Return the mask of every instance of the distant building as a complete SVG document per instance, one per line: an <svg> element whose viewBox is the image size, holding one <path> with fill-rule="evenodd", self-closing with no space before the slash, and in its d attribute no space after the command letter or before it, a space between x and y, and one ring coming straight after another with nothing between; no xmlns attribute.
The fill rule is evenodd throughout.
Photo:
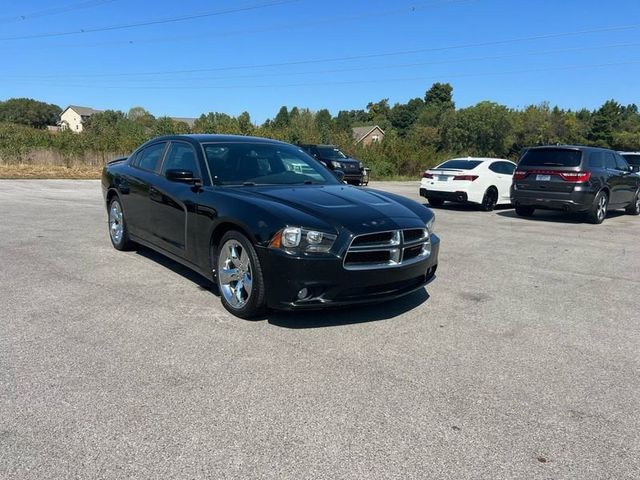
<svg viewBox="0 0 640 480"><path fill-rule="evenodd" d="M169 117L173 120L177 122L181 122L185 123L190 127L188 128L193 128L194 124L195 124L196 118L180 117Z"/></svg>
<svg viewBox="0 0 640 480"><path fill-rule="evenodd" d="M101 111L89 107L75 106L71 105L64 109L60 116L58 125L62 131L68 129L78 133L83 131L83 123L95 113L100 113Z"/></svg>
<svg viewBox="0 0 640 480"><path fill-rule="evenodd" d="M353 137L356 144L362 143L365 147L373 143L379 142L383 140L385 133L379 126L375 125L373 126L354 127L352 130L353 132Z"/></svg>

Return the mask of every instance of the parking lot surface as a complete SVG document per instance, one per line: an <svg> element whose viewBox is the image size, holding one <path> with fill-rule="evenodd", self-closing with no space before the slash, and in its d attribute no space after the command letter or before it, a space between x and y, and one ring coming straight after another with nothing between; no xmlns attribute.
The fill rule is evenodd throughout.
<svg viewBox="0 0 640 480"><path fill-rule="evenodd" d="M123 253L111 248L98 181L0 181L0 479L126 478L267 478L640 479L640 218L614 212L598 227L562 213L539 213L532 219L517 218L511 208L488 213L457 206L436 209L436 230L442 240L438 277L427 289L390 304L316 313L273 313L258 321L243 321L225 313L211 283L147 249ZM372 187L407 195L418 201L418 183L372 183Z"/></svg>

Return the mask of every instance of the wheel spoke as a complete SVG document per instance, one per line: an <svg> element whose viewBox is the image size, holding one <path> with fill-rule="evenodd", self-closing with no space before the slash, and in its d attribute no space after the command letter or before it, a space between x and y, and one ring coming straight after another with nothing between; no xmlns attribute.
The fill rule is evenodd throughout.
<svg viewBox="0 0 640 480"><path fill-rule="evenodd" d="M242 284L247 294L247 299L251 295L252 287L252 279L249 273L245 273L242 279Z"/></svg>
<svg viewBox="0 0 640 480"><path fill-rule="evenodd" d="M220 279L221 283L227 285L233 281L237 281L241 278L239 272L237 268L222 268L219 273L220 275Z"/></svg>
<svg viewBox="0 0 640 480"><path fill-rule="evenodd" d="M243 269L248 270L249 266L249 259L248 255L244 249L242 249L240 257L240 262Z"/></svg>

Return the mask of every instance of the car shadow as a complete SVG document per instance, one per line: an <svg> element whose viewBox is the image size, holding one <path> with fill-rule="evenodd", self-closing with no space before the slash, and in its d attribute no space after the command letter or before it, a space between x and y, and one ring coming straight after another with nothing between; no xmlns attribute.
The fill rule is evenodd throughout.
<svg viewBox="0 0 640 480"><path fill-rule="evenodd" d="M196 284L199 289L205 291L209 291L219 297L219 292L216 284L212 281L206 278L200 274L181 264L147 247L140 245L138 245L135 251L138 255L155 262Z"/></svg>
<svg viewBox="0 0 640 480"><path fill-rule="evenodd" d="M429 299L429 295L424 287L401 298L382 303L363 306L339 307L331 307L320 310L298 311L283 311L271 310L264 315L253 319L255 321L266 321L270 324L283 328L300 329L331 327L392 319L423 304ZM136 248L135 253L166 268L192 282L202 291L207 291L218 297L220 296L218 288L214 282L185 266L147 247L140 245Z"/></svg>
<svg viewBox="0 0 640 480"><path fill-rule="evenodd" d="M555 223L582 224L589 223L584 214L550 210L536 210L532 217L523 217L516 214L515 210L501 212L496 214L506 218L517 219L523 221L531 221ZM625 211L608 211L605 221L625 215Z"/></svg>
<svg viewBox="0 0 640 480"><path fill-rule="evenodd" d="M409 311L423 304L430 298L426 289L422 288L401 298L382 303L364 306L354 306L339 308L332 308L320 310L300 311L271 311L265 317L269 324L283 328L298 329L306 329L332 327L371 322L391 319Z"/></svg>

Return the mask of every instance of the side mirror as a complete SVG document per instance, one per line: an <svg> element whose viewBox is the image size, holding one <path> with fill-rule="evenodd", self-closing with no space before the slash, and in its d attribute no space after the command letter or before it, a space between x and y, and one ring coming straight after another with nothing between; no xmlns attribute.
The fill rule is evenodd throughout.
<svg viewBox="0 0 640 480"><path fill-rule="evenodd" d="M201 184L201 179L196 177L193 172L188 170L174 169L168 169L165 174L165 177L170 181L197 185Z"/></svg>
<svg viewBox="0 0 640 480"><path fill-rule="evenodd" d="M343 182L344 180L344 175L345 177L344 171L340 170L334 170L333 172L338 181Z"/></svg>

